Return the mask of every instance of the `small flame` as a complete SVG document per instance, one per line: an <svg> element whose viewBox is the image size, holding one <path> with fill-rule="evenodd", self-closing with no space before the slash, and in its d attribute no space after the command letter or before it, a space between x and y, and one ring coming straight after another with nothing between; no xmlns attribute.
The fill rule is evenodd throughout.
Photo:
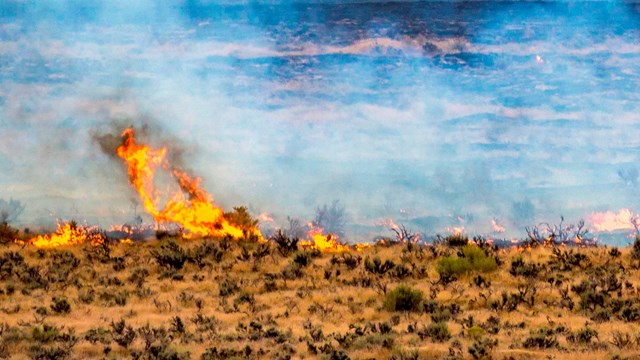
<svg viewBox="0 0 640 360"><path fill-rule="evenodd" d="M338 236L333 234L323 234L324 230L320 227L313 226L313 224L309 223L310 231L309 229L308 235L311 240L309 241L301 241L300 246L314 248L323 252L344 252L349 251L349 246L338 243Z"/></svg>
<svg viewBox="0 0 640 360"><path fill-rule="evenodd" d="M29 243L39 248L49 248L68 245L74 245L89 242L93 245L96 246L103 242L102 236L96 232L92 232L93 228L83 226L72 223L66 223L62 224L58 224L58 228L56 232L49 235L41 235L26 241Z"/></svg>
<svg viewBox="0 0 640 360"><path fill-rule="evenodd" d="M133 128L128 128L122 134L123 138L123 144L117 148L117 155L127 163L130 182L138 192L145 209L157 222L164 222L179 223L188 233L184 236L188 238L195 236L223 236L228 234L237 239L247 235L243 230L229 223L224 217L223 210L212 202L212 198L204 189L200 188L201 179L191 177L184 172L171 167L165 157L166 149L154 149L146 145L140 145L135 142ZM177 191L166 202L163 208L158 207L159 201L154 183L154 174L158 166L172 170L171 174L178 183L182 191ZM249 232L262 240L263 238L260 232L255 228ZM184 197L186 192L189 198Z"/></svg>

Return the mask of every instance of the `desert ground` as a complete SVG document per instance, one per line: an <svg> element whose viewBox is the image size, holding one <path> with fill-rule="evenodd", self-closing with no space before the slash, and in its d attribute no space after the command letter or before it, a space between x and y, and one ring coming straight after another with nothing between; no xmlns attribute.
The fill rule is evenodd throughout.
<svg viewBox="0 0 640 360"><path fill-rule="evenodd" d="M120 243L103 235L102 241L40 249L31 244L8 242L0 247L0 357L26 359L98 358L175 359L269 358L388 359L631 359L640 357L640 302L638 298L640 267L640 238L629 248L526 240L517 245L499 247L483 238L454 235L439 237L435 243L416 243L407 233L367 246L347 246L321 250L279 231L266 240L222 238L186 239L163 233L157 240Z"/></svg>

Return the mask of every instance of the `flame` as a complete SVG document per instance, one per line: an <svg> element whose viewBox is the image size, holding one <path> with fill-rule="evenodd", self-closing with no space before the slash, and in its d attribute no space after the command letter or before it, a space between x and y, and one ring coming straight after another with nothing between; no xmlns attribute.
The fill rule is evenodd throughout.
<svg viewBox="0 0 640 360"><path fill-rule="evenodd" d="M95 246L101 244L103 240L102 236L98 233L92 232L93 228L83 226L72 223L66 223L62 224L58 224L58 228L56 232L49 235L41 235L26 241L29 243L40 248L49 248L67 245L74 245L89 242Z"/></svg>
<svg viewBox="0 0 640 360"><path fill-rule="evenodd" d="M636 215L629 209L624 208L615 213L611 211L601 212L595 212L590 215L589 220L596 231L603 232L610 232L620 230L634 230L634 225L636 221Z"/></svg>
<svg viewBox="0 0 640 360"><path fill-rule="evenodd" d="M501 233L506 231L505 227L498 224L496 220L497 219L492 219L491 223L493 228L494 232Z"/></svg>
<svg viewBox="0 0 640 360"><path fill-rule="evenodd" d="M311 240L309 241L301 241L300 246L314 248L323 252L345 252L350 250L348 246L338 243L338 236L333 234L323 234L324 231L323 228L314 226L310 223L309 225L310 229L308 235Z"/></svg>
<svg viewBox="0 0 640 360"><path fill-rule="evenodd" d="M146 145L139 145L134 141L134 129L128 128L122 133L123 139L123 144L117 148L117 155L123 159L128 166L129 181L138 192L145 210L158 222L168 222L177 223L187 230L185 237L189 238L195 236L219 236L230 235L236 239L248 235L241 229L229 223L224 217L223 210L212 202L212 198L204 189L200 188L201 179L191 177L184 172L172 168L165 157L166 149L154 149ZM178 191L171 196L161 209L154 182L154 175L158 166L171 170L171 174L177 181L182 191ZM255 228L248 232L263 241L261 233ZM189 198L184 197L186 192Z"/></svg>
<svg viewBox="0 0 640 360"><path fill-rule="evenodd" d="M355 244L354 247L357 252L360 252L371 247L372 245L368 243L357 243L359 244Z"/></svg>

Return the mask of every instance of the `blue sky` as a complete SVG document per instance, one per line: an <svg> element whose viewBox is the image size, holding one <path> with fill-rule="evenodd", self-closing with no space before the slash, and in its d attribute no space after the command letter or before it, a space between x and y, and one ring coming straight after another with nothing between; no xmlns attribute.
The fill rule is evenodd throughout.
<svg viewBox="0 0 640 360"><path fill-rule="evenodd" d="M25 224L52 224L56 218L77 218L106 225L130 220L137 209L122 165L100 151L93 135L113 131L115 124L149 125L158 131L147 138L153 144L180 149L185 167L203 178L203 184L222 206L248 205L255 213L267 212L283 223L287 215L310 219L315 207L339 199L349 214L353 235L390 217L420 231L433 232L462 224L472 232L490 233L493 218L517 235L527 223L557 220L562 214L572 221L596 211L637 208L637 184L618 173L632 173L637 168L640 72L640 8L629 2L576 3L443 3L311 4L283 3L242 6L195 2L115 2L108 6L95 2L8 2L0 7L0 198L22 200L27 207L20 221ZM517 213L522 202L533 206L533 216Z"/></svg>

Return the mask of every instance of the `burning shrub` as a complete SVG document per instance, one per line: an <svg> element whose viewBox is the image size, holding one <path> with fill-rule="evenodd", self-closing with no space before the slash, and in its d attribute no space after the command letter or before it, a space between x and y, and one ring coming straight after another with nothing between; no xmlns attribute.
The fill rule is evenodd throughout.
<svg viewBox="0 0 640 360"><path fill-rule="evenodd" d="M259 220L255 218L250 214L245 206L238 207L234 207L232 211L228 212L224 212L223 216L229 223L231 225L236 227L242 231L245 237L248 237L257 227L259 223Z"/></svg>
<svg viewBox="0 0 640 360"><path fill-rule="evenodd" d="M383 306L388 311L422 311L423 294L421 291L413 289L407 285L400 285L393 290L387 293Z"/></svg>
<svg viewBox="0 0 640 360"><path fill-rule="evenodd" d="M326 204L322 207L317 207L315 217L312 223L313 227L318 228L322 228L325 233L337 235L340 238L344 238L344 229L346 225L346 215L344 206L339 205L339 200L334 200L329 208Z"/></svg>

